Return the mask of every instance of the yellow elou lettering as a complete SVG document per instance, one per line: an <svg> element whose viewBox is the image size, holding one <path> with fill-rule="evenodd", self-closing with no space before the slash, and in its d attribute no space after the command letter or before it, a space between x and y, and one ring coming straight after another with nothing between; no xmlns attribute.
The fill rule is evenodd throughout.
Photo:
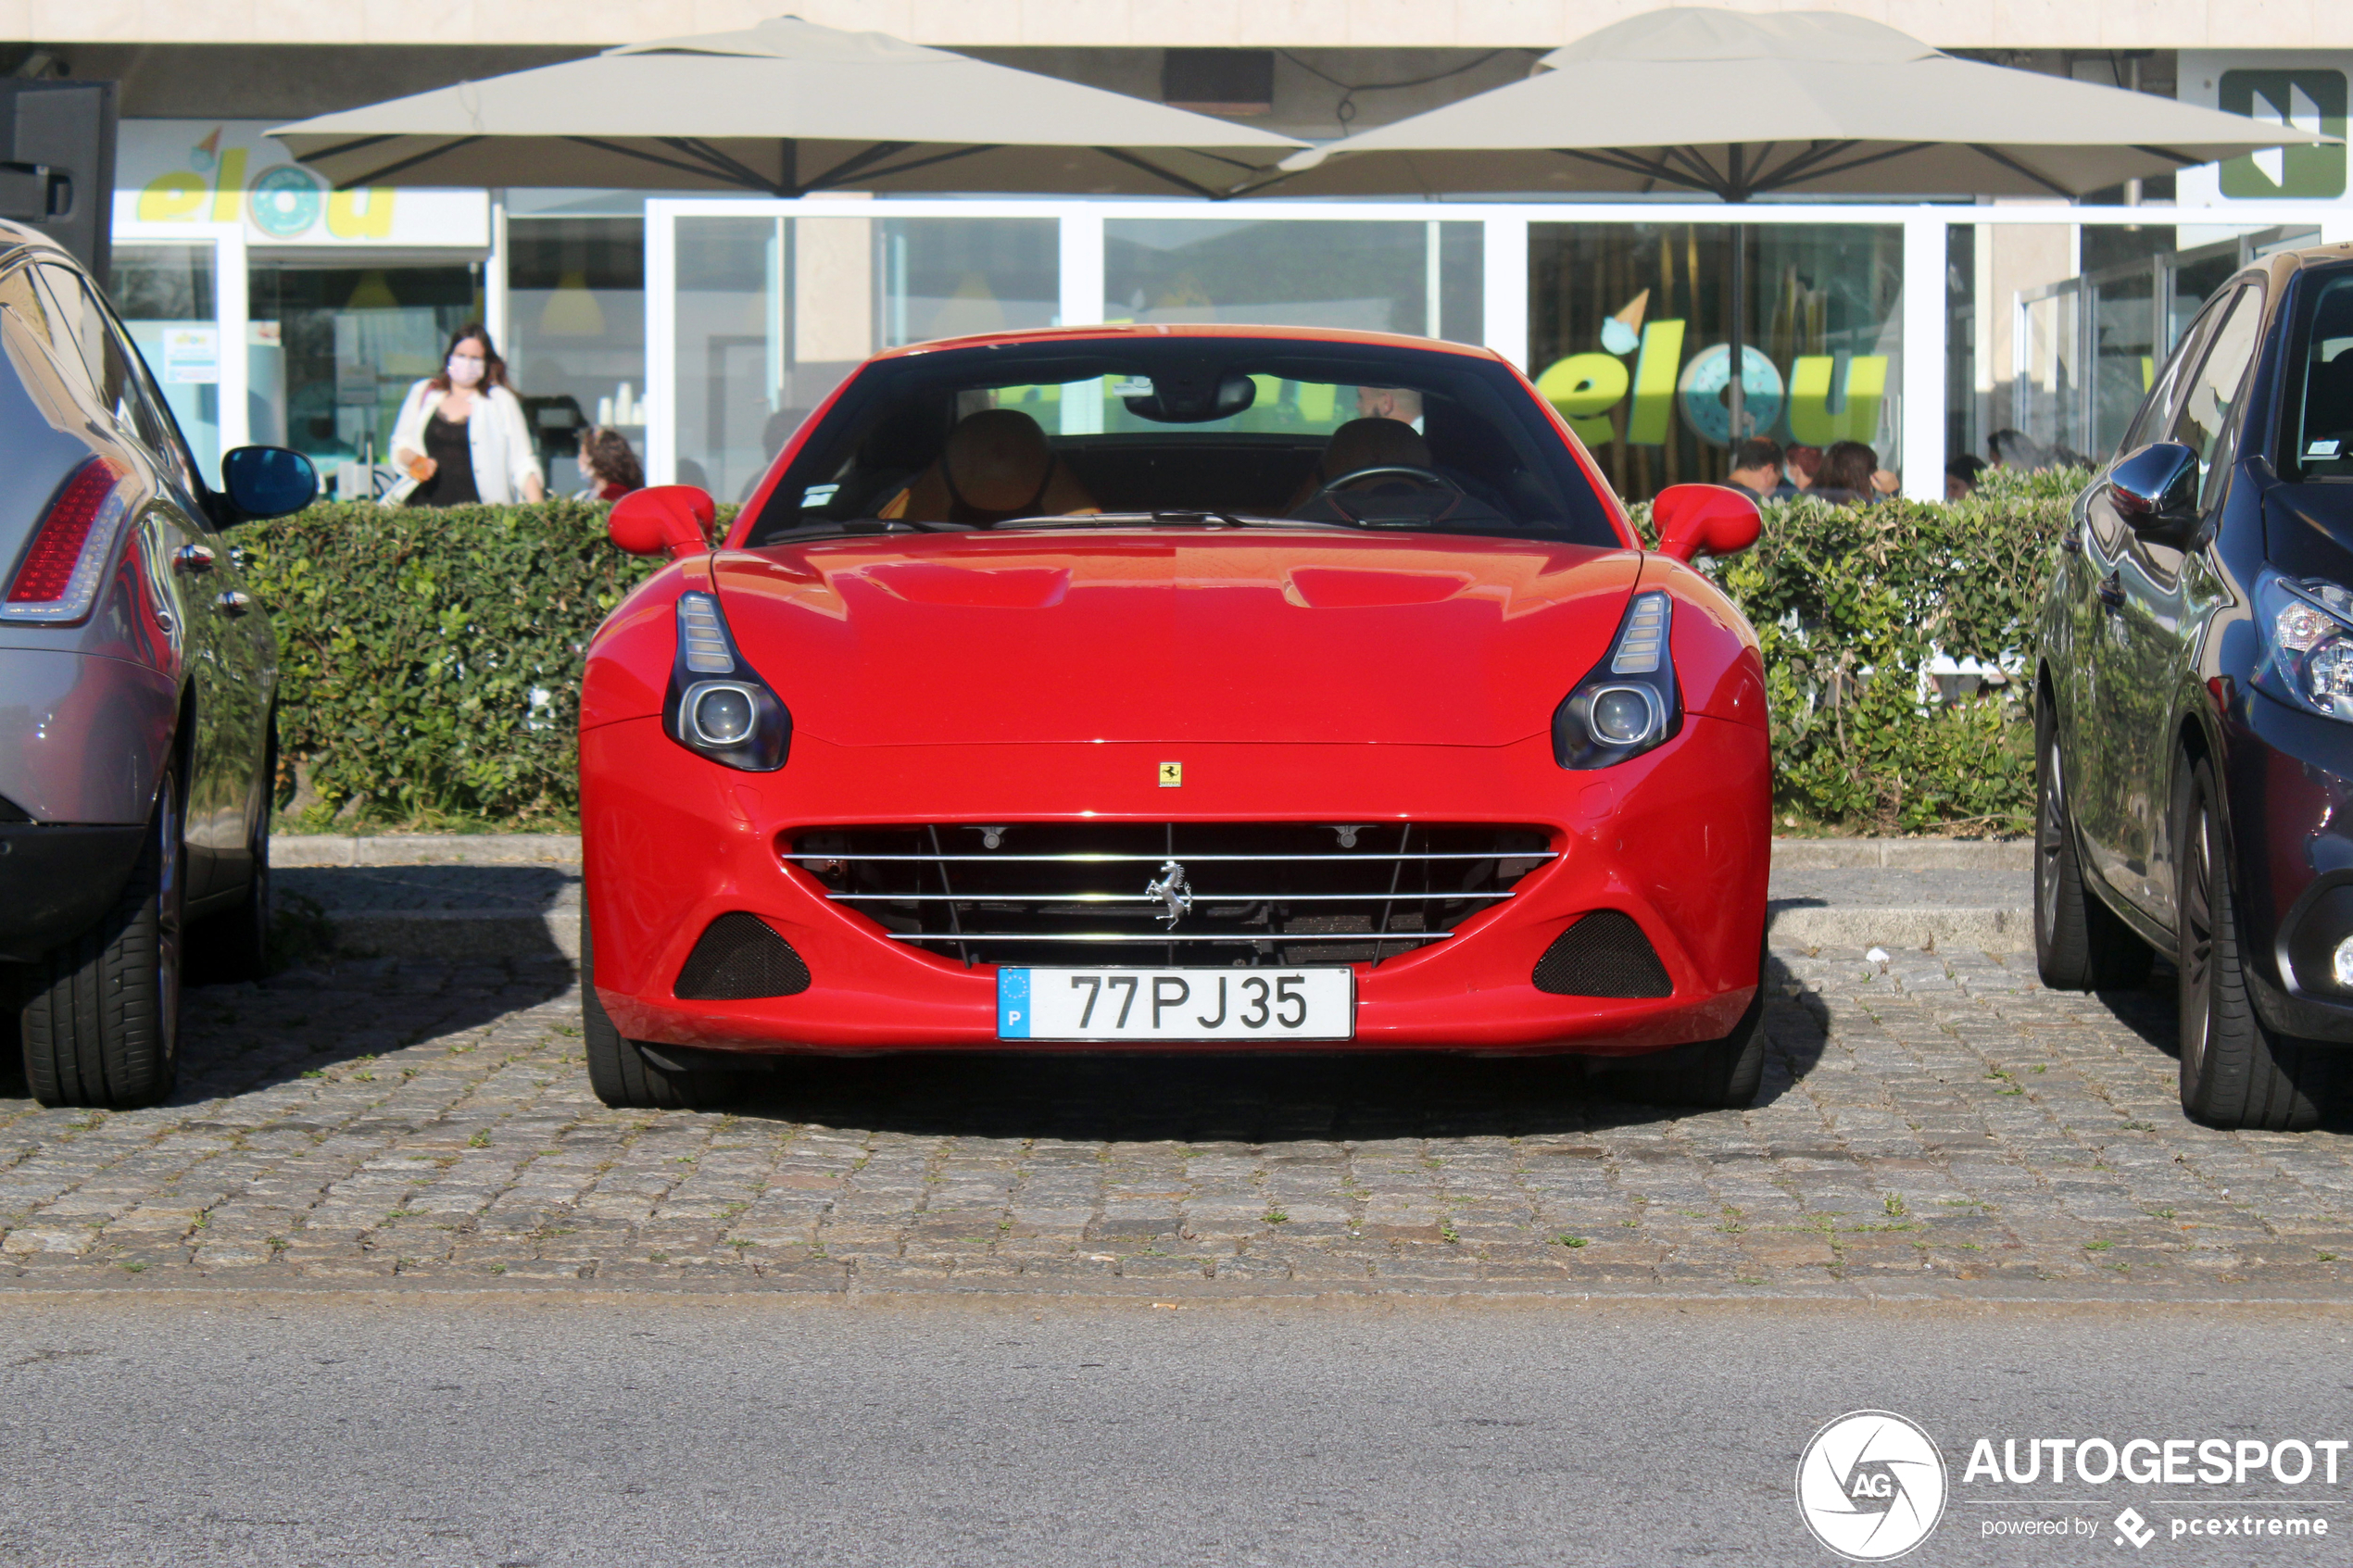
<svg viewBox="0 0 2353 1568"><path fill-rule="evenodd" d="M1847 364L1843 408L1834 414L1829 408L1835 358L1830 356L1802 356L1793 361L1790 381L1789 424L1794 441L1818 447L1843 439L1869 442L1877 433L1880 408L1884 395L1888 361L1883 356L1854 356Z"/></svg>
<svg viewBox="0 0 2353 1568"><path fill-rule="evenodd" d="M247 154L244 149L223 149L220 156L212 206L212 221L224 223L237 221L244 193Z"/></svg>
<svg viewBox="0 0 2353 1568"><path fill-rule="evenodd" d="M1633 379L1634 395L1626 435L1629 444L1662 445L1669 433L1686 322L1677 320L1650 321L1644 328Z"/></svg>
<svg viewBox="0 0 2353 1568"><path fill-rule="evenodd" d="M136 215L139 221L169 221L187 218L201 208L207 193L203 180L192 171L174 171L163 175L149 183L140 194L136 207Z"/></svg>
<svg viewBox="0 0 2353 1568"><path fill-rule="evenodd" d="M368 188L359 190L333 192L328 198L326 218L330 232L339 238L382 238L389 235L392 226L395 192L388 188Z"/></svg>
<svg viewBox="0 0 2353 1568"><path fill-rule="evenodd" d="M1881 356L1856 356L1850 358L1845 379L1844 398L1845 438L1869 443L1877 435L1880 420L1880 411L1885 390L1889 359Z"/></svg>
<svg viewBox="0 0 2353 1568"><path fill-rule="evenodd" d="M1624 361L1609 354L1587 352L1566 357L1546 369L1536 382L1539 392L1565 417L1580 440L1590 446L1606 445L1617 438L1604 411L1616 406L1628 391L1629 376Z"/></svg>

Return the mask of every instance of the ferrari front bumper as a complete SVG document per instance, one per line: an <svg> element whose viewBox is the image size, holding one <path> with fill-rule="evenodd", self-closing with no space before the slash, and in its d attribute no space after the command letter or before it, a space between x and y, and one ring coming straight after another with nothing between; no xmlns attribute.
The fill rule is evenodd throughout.
<svg viewBox="0 0 2353 1568"><path fill-rule="evenodd" d="M798 832L823 826L1101 821L1497 822L1546 827L1557 857L1516 884L1513 897L1459 924L1448 939L1355 969L1355 1038L1284 1049L1420 1049L1629 1055L1724 1035L1740 1017L1758 985L1769 854L1769 774L1763 730L1694 713L1673 741L1630 762L1590 773L1559 769L1544 736L1504 746L1185 745L1181 791L1158 784L1169 747L1128 744L847 747L796 734L788 765L774 774L747 774L705 761L664 738L655 719L622 721L582 734L584 857L598 996L625 1036L650 1043L754 1052L1013 1047L999 1040L995 965L967 964L895 941L781 857ZM1537 960L1569 924L1594 909L1619 909L1641 924L1672 982L1666 997L1626 999L1548 995L1531 982ZM681 1000L672 987L698 939L715 918L735 910L756 914L793 947L812 978L799 994L748 1001Z"/></svg>

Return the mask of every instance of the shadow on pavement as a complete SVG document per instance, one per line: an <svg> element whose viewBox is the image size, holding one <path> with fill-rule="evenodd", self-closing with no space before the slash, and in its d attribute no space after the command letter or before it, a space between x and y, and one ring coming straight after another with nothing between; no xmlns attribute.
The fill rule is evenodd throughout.
<svg viewBox="0 0 2353 1568"><path fill-rule="evenodd" d="M1064 1140L1279 1143L1291 1140L1506 1137L1570 1134L1671 1120L1694 1112L1627 1099L1619 1081L1570 1057L1493 1057L1424 1051L1199 1055L956 1051L794 1059L772 1072L747 1075L736 1114L916 1135ZM1776 961L1768 969L1769 1057L1759 1104L1769 1103L1819 1058L1822 1037L1817 1019L1787 997L1788 972Z"/></svg>
<svg viewBox="0 0 2353 1568"><path fill-rule="evenodd" d="M492 1024L506 1015L563 996L573 985L570 960L555 956L459 964L413 960L322 960L261 982L193 988L186 994L179 1086L169 1103L179 1105L253 1092L356 1059L402 1048L419 1041Z"/></svg>

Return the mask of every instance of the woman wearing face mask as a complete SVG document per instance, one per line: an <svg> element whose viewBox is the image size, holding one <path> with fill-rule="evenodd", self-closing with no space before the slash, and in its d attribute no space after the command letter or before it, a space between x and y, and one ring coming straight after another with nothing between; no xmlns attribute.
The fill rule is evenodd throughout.
<svg viewBox="0 0 2353 1568"><path fill-rule="evenodd" d="M391 443L393 461L409 475L386 498L390 504L444 507L480 502L495 504L542 500L546 493L522 407L508 380L505 368L482 324L470 322L454 334L441 373L411 386L396 421Z"/></svg>

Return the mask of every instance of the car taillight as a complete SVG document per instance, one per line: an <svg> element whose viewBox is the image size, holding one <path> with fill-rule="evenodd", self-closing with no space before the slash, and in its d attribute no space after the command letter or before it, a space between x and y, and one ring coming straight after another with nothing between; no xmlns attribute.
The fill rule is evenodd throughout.
<svg viewBox="0 0 2353 1568"><path fill-rule="evenodd" d="M47 507L0 603L0 620L71 622L88 615L116 540L128 516L132 488L125 469L109 458L94 456L74 471Z"/></svg>

